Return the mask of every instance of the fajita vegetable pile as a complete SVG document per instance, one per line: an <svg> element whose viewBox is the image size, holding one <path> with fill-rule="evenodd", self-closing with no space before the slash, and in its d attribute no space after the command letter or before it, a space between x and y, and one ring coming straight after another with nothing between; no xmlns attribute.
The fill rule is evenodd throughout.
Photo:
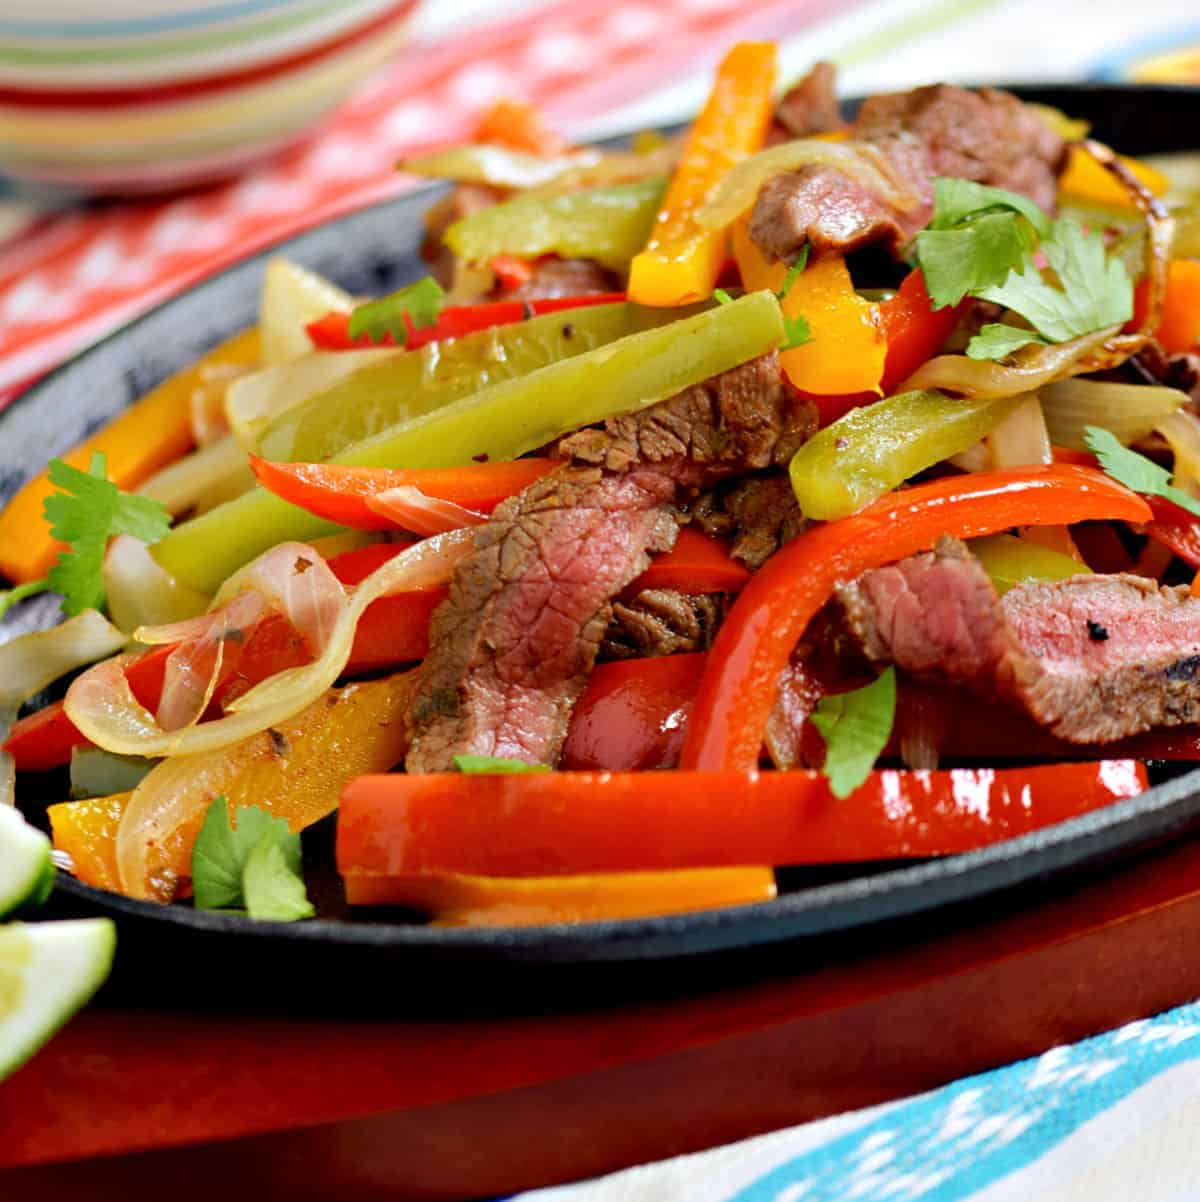
<svg viewBox="0 0 1200 1202"><path fill-rule="evenodd" d="M833 69L823 63L777 98L775 47L744 42L725 56L704 107L684 136L640 135L626 151L568 145L523 104L498 105L469 144L401 164L404 171L449 183L426 215L428 276L384 298L359 299L281 259L268 266L259 326L214 349L24 487L0 516L4 609L44 590L62 596L62 624L0 646L7 801L17 774L67 769L48 818L58 856L82 882L135 897L289 921L313 916L316 843L299 833L328 818L345 902L368 913L448 925L549 923L702 909L773 898L776 867L950 855L1043 827L1147 788L1146 760L1200 760L1200 203L1171 189L1170 175L1089 139L1086 124L999 91L938 85L868 98L848 123L835 103ZM62 700L21 712L58 678L70 678Z"/></svg>

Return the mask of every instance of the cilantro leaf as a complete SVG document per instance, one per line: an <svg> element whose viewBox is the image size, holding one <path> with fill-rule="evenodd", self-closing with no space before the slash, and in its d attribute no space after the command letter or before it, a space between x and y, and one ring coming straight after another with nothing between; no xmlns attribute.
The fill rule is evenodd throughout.
<svg viewBox="0 0 1200 1202"><path fill-rule="evenodd" d="M460 772L467 774L506 774L539 773L552 771L548 765L534 764L514 759L471 754L461 754L453 757L453 763Z"/></svg>
<svg viewBox="0 0 1200 1202"><path fill-rule="evenodd" d="M1124 446L1109 430L1100 427L1090 426L1085 428L1084 437L1087 446L1097 457L1103 470L1109 475L1135 492L1163 497L1196 516L1200 516L1200 502L1190 494L1172 484L1170 472L1146 457Z"/></svg>
<svg viewBox="0 0 1200 1202"><path fill-rule="evenodd" d="M1026 260L1021 271L1012 270L1003 284L977 291L980 298L998 303L1027 319L1037 332L1051 342L1063 342L1109 326L1125 323L1132 315L1133 283L1119 257L1108 258L1101 233L1086 235L1078 222L1065 218L1054 221L1050 237L1042 241L1041 250L1060 282L1061 288L1048 282L1031 259Z"/></svg>
<svg viewBox="0 0 1200 1202"><path fill-rule="evenodd" d="M84 472L58 459L52 460L46 472L50 481L59 491L44 499L44 514L54 537L70 545L47 575L48 588L63 595L62 611L72 617L90 608L101 608L104 601L102 570L105 550L110 536L125 533L149 543L163 538L170 529L171 519L165 506L153 499L124 493L107 479L105 456L94 452L88 472Z"/></svg>
<svg viewBox="0 0 1200 1202"><path fill-rule="evenodd" d="M397 346L407 345L409 323L416 328L426 328L435 325L442 308L444 289L431 277L424 278L387 296L357 306L349 315L348 332L352 341L364 335L373 343L383 342L390 334L394 339Z"/></svg>
<svg viewBox="0 0 1200 1202"><path fill-rule="evenodd" d="M0 591L0 620L4 617L8 610L21 601L29 597L48 591L50 586L46 578L20 585L8 590Z"/></svg>
<svg viewBox="0 0 1200 1202"><path fill-rule="evenodd" d="M970 358L978 360L986 359L995 360L1003 358L1024 346L1034 343L1046 342L1037 332L1000 323L988 323L983 326L979 332L971 338L966 348L966 355Z"/></svg>
<svg viewBox="0 0 1200 1202"><path fill-rule="evenodd" d="M811 721L826 743L826 756L822 772L828 778L832 792L840 799L845 799L866 780L889 739L894 721L896 702L895 668L889 666L875 681L859 689L822 698L811 715Z"/></svg>
<svg viewBox="0 0 1200 1202"><path fill-rule="evenodd" d="M253 917L284 921L311 916L314 910L308 902L300 872L301 854L299 834L292 832L286 821L257 806L237 807L236 826L232 825L227 798L220 796L210 806L191 853L194 902L197 908L245 911Z"/></svg>
<svg viewBox="0 0 1200 1202"><path fill-rule="evenodd" d="M315 911L308 898L300 871L300 843L298 834L292 834L286 842L267 837L256 844L247 858L242 875L243 890L247 911L252 918L279 921L293 921L314 916Z"/></svg>
<svg viewBox="0 0 1200 1202"><path fill-rule="evenodd" d="M1026 197L963 179L940 177L934 181L935 213L927 228L916 236L916 258L924 273L927 289L936 309L953 305L984 287L1000 284L1031 248L1036 237L1049 233L1050 221L1044 212Z"/></svg>
<svg viewBox="0 0 1200 1202"><path fill-rule="evenodd" d="M925 277L927 290L936 308L957 305L967 294L977 294L980 289L1003 282L1012 268L1021 262L1033 241L1011 212L996 212L976 218L960 229L921 231L916 238L918 258Z"/></svg>
<svg viewBox="0 0 1200 1202"><path fill-rule="evenodd" d="M789 292L797 277L805 270L809 256L810 246L807 240L801 247L796 261L789 267L782 284L777 294L778 299L783 300Z"/></svg>
<svg viewBox="0 0 1200 1202"><path fill-rule="evenodd" d="M714 297L720 305L724 305L732 303L733 299L729 292L722 288L715 288L713 292Z"/></svg>
<svg viewBox="0 0 1200 1202"><path fill-rule="evenodd" d="M1035 202L1020 194L955 177L937 177L934 182L934 197L935 211L928 228L934 230L950 230L979 217L1005 211L1025 217L1039 237L1045 236L1050 230L1050 218Z"/></svg>
<svg viewBox="0 0 1200 1202"><path fill-rule="evenodd" d="M784 315L783 322L785 333L785 340L780 349L789 350L811 341L811 332L809 324L806 318L802 316L791 317Z"/></svg>

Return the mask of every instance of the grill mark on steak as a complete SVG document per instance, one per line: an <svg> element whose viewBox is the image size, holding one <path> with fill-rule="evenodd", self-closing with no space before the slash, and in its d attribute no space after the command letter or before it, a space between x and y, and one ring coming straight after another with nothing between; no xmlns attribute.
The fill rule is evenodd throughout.
<svg viewBox="0 0 1200 1202"><path fill-rule="evenodd" d="M806 241L818 252L846 253L879 242L895 252L926 224L932 213L933 179L938 175L960 177L1022 193L1049 211L1054 205L1057 178L1066 163L1066 144L1033 110L1011 94L988 88L972 91L944 84L867 98L851 129L851 137L879 148L913 194L916 204L905 212L830 166L809 165L773 177L764 184L752 210L749 225L750 238L771 259L792 261Z"/></svg>
<svg viewBox="0 0 1200 1202"><path fill-rule="evenodd" d="M447 599L432 616L430 643L409 717L415 733L406 763L409 771L449 770L456 754L475 753L552 764L558 759L572 707L584 687L613 614L613 601L648 565L650 552L670 549L677 531L677 505L686 491L770 462L778 442L792 435L793 406L780 378L777 356L769 355L741 366L643 412L564 439L559 450L586 463L560 467L500 506L474 536L474 549L458 564Z"/></svg>
<svg viewBox="0 0 1200 1202"><path fill-rule="evenodd" d="M1055 735L1077 743L1105 743L1155 727L1200 721L1200 602L1185 588L1161 588L1142 577L1130 575L1082 575L1061 581L1020 583L998 599L981 566L960 543L946 539L935 550L868 573L838 591L846 625L870 661L893 663L920 676L962 684L983 695L1000 696L1018 705Z"/></svg>

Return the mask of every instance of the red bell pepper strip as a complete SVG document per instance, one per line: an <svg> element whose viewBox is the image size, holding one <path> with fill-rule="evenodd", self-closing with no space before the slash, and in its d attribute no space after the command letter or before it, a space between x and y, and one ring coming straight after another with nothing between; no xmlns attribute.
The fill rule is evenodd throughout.
<svg viewBox="0 0 1200 1202"><path fill-rule="evenodd" d="M596 666L573 712L560 763L564 769L630 771L672 768L678 763L691 704L704 670L705 654L694 653L612 662Z"/></svg>
<svg viewBox="0 0 1200 1202"><path fill-rule="evenodd" d="M411 351L432 342L456 337L500 325L509 324L540 315L574 308L625 301L625 293L596 294L523 301L503 301L467 306L454 306L443 309L433 326L414 327L406 313L404 319L408 333L404 346ZM316 349L334 351L396 345L395 337L388 333L379 343L373 343L365 334L351 339L348 313L333 311L307 324L305 328Z"/></svg>
<svg viewBox="0 0 1200 1202"><path fill-rule="evenodd" d="M714 644L696 702L681 762L683 768L708 771L753 768L757 763L766 722L774 702L777 680L801 634L838 585L867 570L932 547L943 533L967 539L1021 525L1062 524L1091 519L1149 520L1151 511L1145 501L1103 473L1072 465L1052 465L944 478L892 493L850 518L813 526L783 547L752 578L726 618Z"/></svg>
<svg viewBox="0 0 1200 1202"><path fill-rule="evenodd" d="M330 464L278 463L250 455L250 465L262 485L279 497L329 521L358 530L396 530L396 519L369 506L367 499L395 488L414 487L427 496L451 502L478 513L490 513L499 503L541 478L557 465L554 460L534 458L450 468L399 470Z"/></svg>
<svg viewBox="0 0 1200 1202"><path fill-rule="evenodd" d="M339 872L387 876L448 872L514 877L766 864L811 864L959 853L1022 834L1137 794L1148 787L1143 765L1128 760L1018 768L922 772L878 771L847 799L838 801L818 772L547 773L478 775L445 773L359 777L343 789L337 826L336 855Z"/></svg>
<svg viewBox="0 0 1200 1202"><path fill-rule="evenodd" d="M741 591L752 575L748 569L730 556L728 548L722 540L704 534L699 531L685 527L680 530L675 544L671 551L653 558L647 571L633 581L626 592L632 595L647 589L670 589L692 595L708 593L735 593Z"/></svg>
<svg viewBox="0 0 1200 1202"><path fill-rule="evenodd" d="M1166 498L1155 496L1146 497L1154 518L1143 527L1143 532L1151 539L1167 547L1176 555L1194 568L1200 568L1200 519Z"/></svg>

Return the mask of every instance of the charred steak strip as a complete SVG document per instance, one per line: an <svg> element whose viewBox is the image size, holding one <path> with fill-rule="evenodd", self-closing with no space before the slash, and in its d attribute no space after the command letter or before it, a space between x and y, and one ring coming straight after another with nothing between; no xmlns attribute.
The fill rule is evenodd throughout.
<svg viewBox="0 0 1200 1202"><path fill-rule="evenodd" d="M724 594L690 595L667 589L642 590L633 598L613 603L611 621L600 650L601 660L642 658L708 650L729 604Z"/></svg>
<svg viewBox="0 0 1200 1202"><path fill-rule="evenodd" d="M1026 582L998 598L982 568L961 544L945 539L937 549L868 573L839 591L846 624L870 660L893 663L916 674L962 684L983 695L999 695L1018 704L1051 733L1077 743L1106 742L1155 727L1200 721L1200 602L1183 589L1163 588L1134 575L1083 575L1060 582Z"/></svg>
<svg viewBox="0 0 1200 1202"><path fill-rule="evenodd" d="M1009 93L987 88L974 92L944 84L870 98L863 103L850 134L857 140L875 145L888 159L897 175L907 181L917 204L905 212L830 167L812 165L774 177L764 185L750 215L749 236L769 258L792 260L807 241L815 250L844 253L878 242L896 250L926 224L932 212L932 180L939 175L960 177L1022 193L1048 210L1054 205L1057 177L1065 165L1066 146L1034 110Z"/></svg>

